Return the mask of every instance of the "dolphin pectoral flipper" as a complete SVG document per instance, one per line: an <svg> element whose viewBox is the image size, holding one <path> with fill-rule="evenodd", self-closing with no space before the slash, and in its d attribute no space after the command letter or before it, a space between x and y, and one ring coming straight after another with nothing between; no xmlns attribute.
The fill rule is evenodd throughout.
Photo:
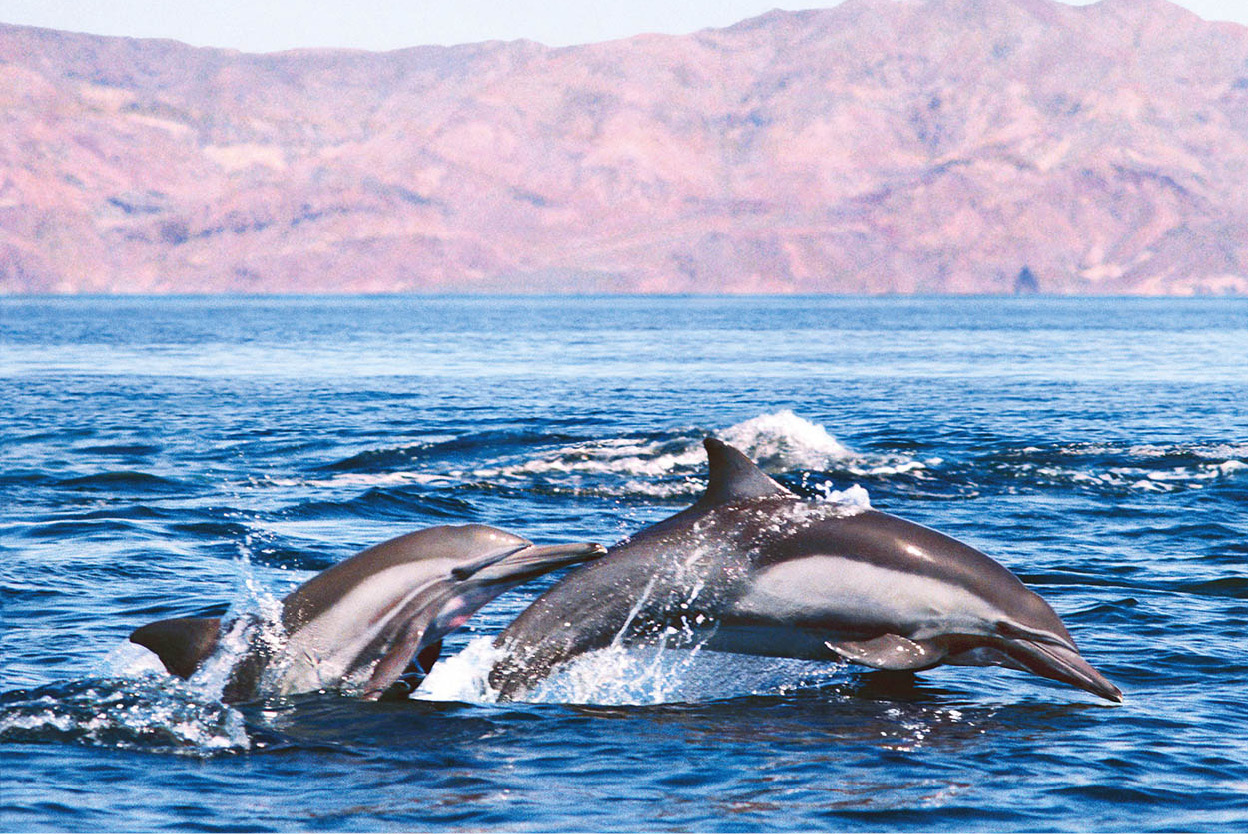
<svg viewBox="0 0 1248 834"><path fill-rule="evenodd" d="M409 608L393 619L403 625L389 637L364 689L363 698L371 700L379 699L402 676L415 656L427 671L437 659L442 638L459 627L479 608L504 590L556 569L599 558L606 553L606 549L597 543L575 543L539 546L526 543L499 556L465 563L452 572L461 584L443 591L437 603L422 597L409 604ZM474 590L461 583L472 583Z"/></svg>
<svg viewBox="0 0 1248 834"><path fill-rule="evenodd" d="M420 651L413 662L418 667L420 672L427 675L441 656L443 645L441 640L426 646Z"/></svg>
<svg viewBox="0 0 1248 834"><path fill-rule="evenodd" d="M920 669L934 665L942 659L944 652L896 634L887 633L871 639L859 641L827 641L824 645L830 650L846 660L877 669L895 671Z"/></svg>
<svg viewBox="0 0 1248 834"><path fill-rule="evenodd" d="M440 657L443 648L442 642L438 641L421 649L415 658L411 660L401 675L379 696L378 700L385 701L400 701L407 700L418 688L431 671L434 665Z"/></svg>

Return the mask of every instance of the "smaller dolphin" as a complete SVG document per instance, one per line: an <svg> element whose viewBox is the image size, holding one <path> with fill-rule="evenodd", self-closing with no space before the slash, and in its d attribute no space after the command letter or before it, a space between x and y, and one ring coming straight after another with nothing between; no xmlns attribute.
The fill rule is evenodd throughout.
<svg viewBox="0 0 1248 834"><path fill-rule="evenodd" d="M918 671L942 664L1007 666L1065 683L1112 701L1122 701L1122 693L1083 658L1056 612L1007 569L974 548L927 528L884 513L801 499L765 474L739 450L708 437L709 482L705 494L693 506L614 545L606 557L569 573L542 595L497 637L495 645L507 651L490 672L490 682L503 698L515 698L576 656L611 645L662 644L775 657L845 660L877 669Z"/></svg>
<svg viewBox="0 0 1248 834"><path fill-rule="evenodd" d="M222 696L226 702L246 701L260 694L293 694L361 682L363 699L404 696L414 688L412 678L427 672L440 654L442 639L466 622L476 611L502 593L550 571L600 557L607 551L599 544L579 543L538 547L523 538L493 527L474 525L434 527L407 534L366 549L311 578L283 600L279 640L266 639L254 619L241 625L249 631L250 646L231 672ZM223 635L240 624L223 622L218 618L174 618L151 623L132 632L130 640L155 652L170 673L187 679L218 649Z"/></svg>

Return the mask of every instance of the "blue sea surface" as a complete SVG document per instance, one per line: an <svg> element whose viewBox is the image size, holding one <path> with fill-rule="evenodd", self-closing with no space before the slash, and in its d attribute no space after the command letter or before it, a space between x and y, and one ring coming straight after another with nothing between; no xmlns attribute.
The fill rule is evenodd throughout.
<svg viewBox="0 0 1248 834"><path fill-rule="evenodd" d="M479 297L106 298L0 298L0 599L0 828L7 830L398 830L629 831L1248 830L1248 299ZM731 441L791 488L807 496L859 501L940 530L993 555L1053 604L1090 661L1125 692L1122 706L1032 675L1000 669L938 667L905 686L855 668L724 655L604 656L583 676L545 686L526 703L496 703L480 681L491 641L554 577L500 596L456 634L416 701L372 704L331 692L227 706L204 680L174 680L126 635L154 619L256 610L358 549L427 525L476 522L500 526L539 541L615 541L692 503L705 481L704 436Z"/></svg>

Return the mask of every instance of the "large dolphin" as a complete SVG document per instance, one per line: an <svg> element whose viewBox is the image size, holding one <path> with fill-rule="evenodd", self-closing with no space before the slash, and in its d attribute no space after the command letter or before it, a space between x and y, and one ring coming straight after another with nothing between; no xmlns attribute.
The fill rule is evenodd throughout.
<svg viewBox="0 0 1248 834"><path fill-rule="evenodd" d="M613 644L703 645L713 650L778 657L844 660L886 670L920 670L943 664L1007 666L1064 682L1114 702L1123 700L1120 691L1082 658L1065 626L1049 605L1005 568L982 553L945 535L881 512L801 499L762 472L741 452L715 439L706 439L710 478L705 494L693 506L613 546L606 557L570 572L525 610L495 641L504 654L491 671L490 682L503 698L516 698L574 656Z"/></svg>
<svg viewBox="0 0 1248 834"><path fill-rule="evenodd" d="M540 547L519 536L484 525L430 527L378 544L312 577L283 600L279 630L251 620L222 625L220 618L177 618L151 623L132 632L130 640L155 652L170 673L189 678L217 649L226 630L241 627L251 643L232 670L222 696L227 702L246 701L260 694L291 694L355 684L365 699L377 699L387 692L405 694L411 690L410 676L427 672L440 653L442 639L469 619L478 609L505 591L552 570L599 557L606 552L602 545L581 543Z"/></svg>

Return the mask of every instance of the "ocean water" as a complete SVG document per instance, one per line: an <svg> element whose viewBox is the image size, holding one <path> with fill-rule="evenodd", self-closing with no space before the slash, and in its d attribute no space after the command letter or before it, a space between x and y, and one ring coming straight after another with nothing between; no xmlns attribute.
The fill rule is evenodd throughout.
<svg viewBox="0 0 1248 834"><path fill-rule="evenodd" d="M0 828L8 830L872 830L1248 830L1248 299L538 298L0 298L0 641ZM705 481L700 440L709 433L736 444L787 485L813 498L862 502L944 531L994 556L1055 606L1090 661L1125 691L1122 706L1020 672L939 667L904 685L844 666L697 653L601 652L553 679L524 703L496 703L482 681L495 635L551 581L550 577L498 598L456 635L415 701L376 704L329 692L225 707L211 674L176 682L125 635L154 618L261 610L317 571L382 539L432 524L492 523L539 541L615 540L690 504Z"/></svg>

